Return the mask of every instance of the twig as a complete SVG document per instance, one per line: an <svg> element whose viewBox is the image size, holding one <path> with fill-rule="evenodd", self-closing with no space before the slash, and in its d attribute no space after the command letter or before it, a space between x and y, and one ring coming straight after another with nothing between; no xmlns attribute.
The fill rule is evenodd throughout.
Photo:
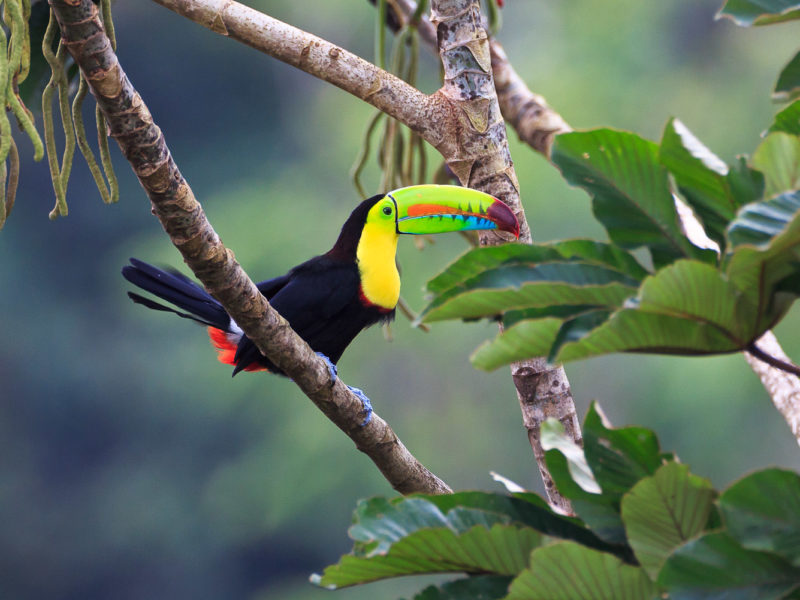
<svg viewBox="0 0 800 600"><path fill-rule="evenodd" d="M764 351L753 342L747 346L747 352L755 357L771 366L787 373L793 374L800 377L800 367L790 362L782 360Z"/></svg>
<svg viewBox="0 0 800 600"><path fill-rule="evenodd" d="M313 402L369 456L396 490L405 494L413 492L446 493L451 489L415 459L385 422L375 413L367 426L360 427L363 417L361 400L338 378L332 381L326 365L269 304L221 242L171 156L160 129L156 126L146 106L125 75L102 27L97 8L91 0L49 0L62 32L62 42L81 69L108 123L111 134L117 141L150 198L155 214L191 269L262 352L288 375Z"/></svg>

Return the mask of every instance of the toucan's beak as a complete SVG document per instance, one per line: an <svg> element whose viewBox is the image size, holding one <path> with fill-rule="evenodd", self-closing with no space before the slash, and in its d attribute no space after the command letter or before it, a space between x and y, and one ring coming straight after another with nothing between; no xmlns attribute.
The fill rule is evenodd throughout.
<svg viewBox="0 0 800 600"><path fill-rule="evenodd" d="M504 203L490 195L469 188L445 185L417 185L394 190L386 195L396 203L397 232L403 234L431 234L456 231L496 229L512 233L515 237L519 238L519 224L514 214Z"/></svg>

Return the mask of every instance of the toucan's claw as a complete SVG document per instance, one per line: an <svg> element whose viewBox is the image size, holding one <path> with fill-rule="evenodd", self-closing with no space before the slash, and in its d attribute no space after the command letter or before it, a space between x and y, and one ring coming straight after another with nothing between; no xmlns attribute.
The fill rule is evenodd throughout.
<svg viewBox="0 0 800 600"><path fill-rule="evenodd" d="M329 358L324 354L320 352L316 352L317 355L323 359L326 363L328 367L331 378L330 387L333 387L338 376L338 372L337 368Z"/></svg>
<svg viewBox="0 0 800 600"><path fill-rule="evenodd" d="M370 399L364 393L361 389L351 386L346 386L361 400L363 407L364 411L366 414L365 420L361 423L360 427L364 427L370 422L372 417L373 411Z"/></svg>

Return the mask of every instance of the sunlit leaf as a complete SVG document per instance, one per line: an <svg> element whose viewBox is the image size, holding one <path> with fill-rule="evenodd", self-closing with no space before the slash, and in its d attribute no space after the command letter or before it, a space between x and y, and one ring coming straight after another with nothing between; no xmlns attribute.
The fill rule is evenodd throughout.
<svg viewBox="0 0 800 600"><path fill-rule="evenodd" d="M732 192L728 176L730 168L697 139L682 122L676 119L671 119L665 128L661 141L659 157L662 164L672 173L679 188L685 199L694 210L709 237L723 247L725 242L725 230L729 222L734 217L739 205L737 198Z"/></svg>
<svg viewBox="0 0 800 600"><path fill-rule="evenodd" d="M778 600L800 585L800 570L775 554L745 549L725 532L708 534L698 539L689 542L676 550L667 560L658 577L658 583L669 590L671 600Z"/></svg>
<svg viewBox="0 0 800 600"><path fill-rule="evenodd" d="M509 589L508 600L646 600L656 598L657 589L642 568L625 564L617 557L583 547L571 542L560 542L536 549L531 556L530 566L514 579Z"/></svg>
<svg viewBox="0 0 800 600"><path fill-rule="evenodd" d="M709 481L689 473L688 466L675 462L669 462L658 469L653 476L642 479L623 497L621 504L621 514L628 540L640 564L652 578L657 577L663 563L673 550L702 531L707 523L712 506L714 491Z"/></svg>
<svg viewBox="0 0 800 600"><path fill-rule="evenodd" d="M658 146L632 133L603 129L593 131L568 133L557 136L553 146L552 159L569 183L583 188L592 196L594 214L607 230L611 239L623 248L633 249L644 245L650 249L656 266L681 258L691 257L702 259L707 254L691 244L681 231L667 176L667 172L658 160Z"/></svg>
<svg viewBox="0 0 800 600"><path fill-rule="evenodd" d="M769 134L762 142L752 156L752 165L764 174L766 183L765 194L768 197L797 189L800 184L800 137L782 132L775 132Z"/></svg>
<svg viewBox="0 0 800 600"><path fill-rule="evenodd" d="M719 505L729 534L745 547L749 549L771 551L780 555L796 565L800 565L800 475L791 471L774 468L757 472L742 479L731 486L720 496Z"/></svg>
<svg viewBox="0 0 800 600"><path fill-rule="evenodd" d="M557 449L567 460L570 478L586 492L596 494L601 493L601 488L597 483L586 460L582 447L578 446L572 439L566 435L564 425L554 418L548 418L541 426L540 432L542 448L546 451Z"/></svg>
<svg viewBox="0 0 800 600"><path fill-rule="evenodd" d="M742 348L761 332L755 322L757 307L746 297L742 295L738 287L724 278L715 267L699 262L683 260L661 270L643 283L636 303L617 311L605 322L578 341L567 343L563 346L556 359L564 361L613 352L653 352L683 354L706 354L735 351Z"/></svg>

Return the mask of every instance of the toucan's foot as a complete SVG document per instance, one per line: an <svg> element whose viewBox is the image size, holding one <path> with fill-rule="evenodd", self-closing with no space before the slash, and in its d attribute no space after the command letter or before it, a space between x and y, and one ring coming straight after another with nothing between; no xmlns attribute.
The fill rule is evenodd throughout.
<svg viewBox="0 0 800 600"><path fill-rule="evenodd" d="M367 425L370 421L372 417L373 411L370 399L366 395L363 391L358 388L351 386L346 386L361 400L366 417L360 426L363 427Z"/></svg>
<svg viewBox="0 0 800 600"><path fill-rule="evenodd" d="M329 358L324 354L320 352L316 352L317 355L323 359L326 363L328 367L331 378L330 387L334 385L338 375L338 371L337 368Z"/></svg>

